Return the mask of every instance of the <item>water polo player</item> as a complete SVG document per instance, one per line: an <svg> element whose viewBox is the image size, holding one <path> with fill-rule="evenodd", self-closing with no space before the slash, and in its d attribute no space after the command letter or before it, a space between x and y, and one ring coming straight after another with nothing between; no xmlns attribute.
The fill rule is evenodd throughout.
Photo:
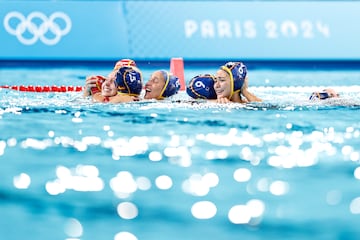
<svg viewBox="0 0 360 240"><path fill-rule="evenodd" d="M229 62L224 65L220 67L215 76L208 74L204 74L196 76L190 80L186 90L188 95L193 98L200 98L207 99L211 100L216 99L215 101L219 103L236 102L243 103L257 101L261 101L261 99L257 97L253 94L248 91L248 87L247 70L246 66L241 62ZM242 100L242 94L246 98Z"/></svg>
<svg viewBox="0 0 360 240"><path fill-rule="evenodd" d="M144 99L155 99L159 100L170 97L178 93L178 92L180 88L180 83L179 78L164 70L160 70L153 72L153 73L150 78L145 85L145 92Z"/></svg>
<svg viewBox="0 0 360 240"><path fill-rule="evenodd" d="M328 88L329 89L325 89L319 92L313 92L309 98L309 100L313 101L320 100L324 100L330 98L338 98L339 96L339 95L334 89Z"/></svg>
<svg viewBox="0 0 360 240"><path fill-rule="evenodd" d="M97 75L87 76L84 89L83 94L85 97L96 94L96 93L101 92L101 88L102 84L106 79L107 78L104 76ZM110 78L116 78L116 74L119 68L122 67L127 67L131 66L132 67L136 67L136 63L134 60L130 59L122 59L118 61L117 61L112 71L108 76Z"/></svg>
<svg viewBox="0 0 360 240"><path fill-rule="evenodd" d="M138 101L141 92L143 87L143 80L141 71L137 68L132 66L122 66L115 70L104 80L101 78L102 83L101 86L101 92L97 92L97 89L91 91L93 100L99 102L109 102L116 103L134 101ZM96 88L99 88L100 82L97 78L96 83L97 83Z"/></svg>
<svg viewBox="0 0 360 240"><path fill-rule="evenodd" d="M139 101L139 96L142 90L143 86L143 81L142 74L138 68L130 66L121 66L117 71L115 77L108 77L104 83L101 92L101 96L97 95L100 101L116 103L135 101ZM115 88L115 93L112 97L110 93L114 93L113 88ZM107 88L109 94L106 93Z"/></svg>
<svg viewBox="0 0 360 240"><path fill-rule="evenodd" d="M215 76L214 88L217 95L217 102L219 103L236 102L240 103L258 101L263 101L257 97L253 94L248 91L248 87L247 70L246 66L241 62L229 62L224 65L220 67ZM242 99L242 94L245 98L245 100Z"/></svg>

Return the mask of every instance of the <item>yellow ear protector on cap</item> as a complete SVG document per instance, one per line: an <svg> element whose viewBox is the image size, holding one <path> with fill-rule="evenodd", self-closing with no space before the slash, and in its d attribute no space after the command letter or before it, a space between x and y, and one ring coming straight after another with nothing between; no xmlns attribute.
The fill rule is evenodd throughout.
<svg viewBox="0 0 360 240"><path fill-rule="evenodd" d="M175 76L164 70L160 70L164 78L165 82L165 84L162 90L158 99L162 99L168 97L169 97L175 94L179 91L180 87L180 85L179 78Z"/></svg>
<svg viewBox="0 0 360 240"><path fill-rule="evenodd" d="M247 73L247 69L245 65L241 62L229 62L222 66L221 65L221 69L228 73L230 77L231 93L229 98L230 98L234 95L233 94L240 91L242 86L243 86Z"/></svg>

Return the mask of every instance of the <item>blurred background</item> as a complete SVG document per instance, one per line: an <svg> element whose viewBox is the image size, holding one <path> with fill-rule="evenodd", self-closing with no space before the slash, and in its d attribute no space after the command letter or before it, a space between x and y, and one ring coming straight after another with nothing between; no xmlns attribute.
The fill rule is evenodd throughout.
<svg viewBox="0 0 360 240"><path fill-rule="evenodd" d="M86 1L82 0L36 1L22 1L0 0L1 25L0 30L0 60L2 64L32 61L113 62L121 58L131 58L141 62L168 62L171 57L183 57L186 62L211 64L213 62L231 59L240 59L249 63L254 62L266 64L285 64L302 65L312 62L331 64L342 62L343 66L358 65L360 58L360 49L357 44L360 40L360 33L358 29L360 2L356 1L206 1L173 0L163 1Z"/></svg>

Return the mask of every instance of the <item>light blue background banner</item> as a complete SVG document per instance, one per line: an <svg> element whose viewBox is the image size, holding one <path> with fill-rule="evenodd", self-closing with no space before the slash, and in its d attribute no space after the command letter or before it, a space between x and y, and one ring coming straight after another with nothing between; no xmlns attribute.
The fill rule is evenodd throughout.
<svg viewBox="0 0 360 240"><path fill-rule="evenodd" d="M123 12L123 7L119 2L79 1L13 1L9 2L0 2L0 16L1 20L0 31L0 59L23 59L88 60L96 59L99 60L112 58L116 58L129 55L128 49L127 26Z"/></svg>
<svg viewBox="0 0 360 240"><path fill-rule="evenodd" d="M0 59L5 60L37 59L46 60L111 60L126 57L141 60L167 60L172 57L181 57L191 60L245 59L250 60L360 60L360 33L358 25L360 21L360 2L324 1L318 2L236 1L97 1L0 1Z"/></svg>

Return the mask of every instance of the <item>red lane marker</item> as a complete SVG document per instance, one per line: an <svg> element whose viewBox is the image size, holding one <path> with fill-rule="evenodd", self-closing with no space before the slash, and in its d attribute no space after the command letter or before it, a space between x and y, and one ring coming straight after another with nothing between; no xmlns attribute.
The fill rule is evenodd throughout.
<svg viewBox="0 0 360 240"><path fill-rule="evenodd" d="M0 88L7 89L16 90L14 91L31 92L79 92L83 91L83 86L63 86L65 85L59 86L54 85L52 86L42 86L36 85L38 86L28 85L29 86L21 85L19 86L15 85L11 86L5 85L1 86L0 87Z"/></svg>
<svg viewBox="0 0 360 240"><path fill-rule="evenodd" d="M180 90L182 91L186 89L186 83L184 75L184 62L183 58L171 58L170 67L170 72L174 75L178 77L180 82Z"/></svg>

